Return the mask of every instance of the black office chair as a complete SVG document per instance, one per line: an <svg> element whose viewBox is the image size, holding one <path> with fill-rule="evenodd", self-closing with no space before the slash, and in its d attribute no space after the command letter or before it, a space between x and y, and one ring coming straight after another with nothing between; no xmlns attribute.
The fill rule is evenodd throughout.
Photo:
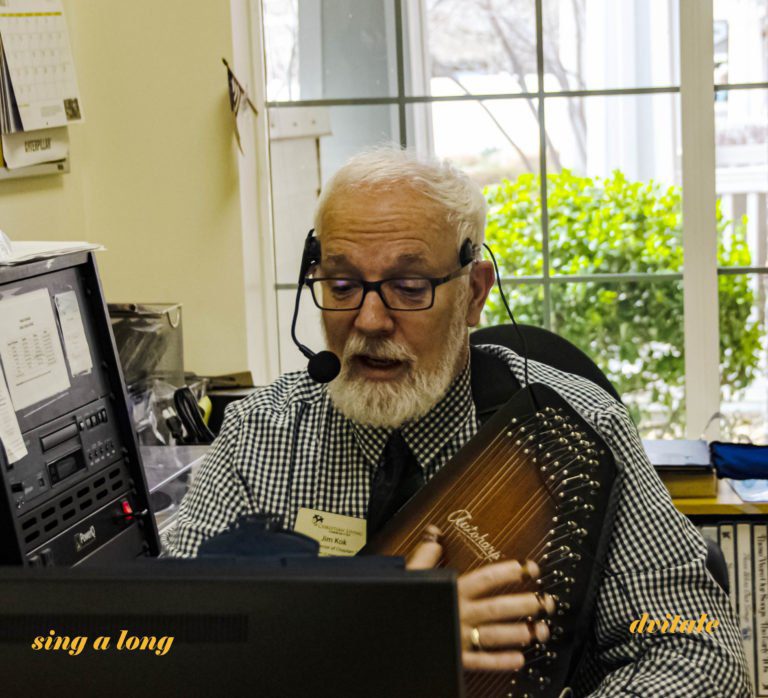
<svg viewBox="0 0 768 698"><path fill-rule="evenodd" d="M553 366L555 368L586 378L599 386L621 403L621 398L609 380L591 358L569 341L546 329L518 323L519 334L511 323L477 329L469 335L471 345L492 344L504 346L522 355L524 351L520 336L524 338L529 359ZM715 580L728 595L730 589L726 564L722 551L717 543L705 538L707 549L706 567Z"/></svg>
<svg viewBox="0 0 768 698"><path fill-rule="evenodd" d="M529 359L537 361L588 379L602 388L620 402L621 398L609 380L591 358L569 341L546 329L518 323L519 335L512 324L503 324L498 326L486 327L470 333L470 343L474 345L485 344L495 344L509 348L522 355L524 350L520 335L524 338Z"/></svg>

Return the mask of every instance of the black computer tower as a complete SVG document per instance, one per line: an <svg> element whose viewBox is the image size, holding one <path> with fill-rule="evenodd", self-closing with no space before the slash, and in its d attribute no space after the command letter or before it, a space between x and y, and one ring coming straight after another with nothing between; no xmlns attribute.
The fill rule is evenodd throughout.
<svg viewBox="0 0 768 698"><path fill-rule="evenodd" d="M159 542L136 438L133 431L124 384L93 252L78 252L0 269L0 380L4 380L0 402L5 401L1 434L6 442L0 450L0 564L72 566L87 563L105 564L159 554ZM18 428L11 423L14 412Z"/></svg>

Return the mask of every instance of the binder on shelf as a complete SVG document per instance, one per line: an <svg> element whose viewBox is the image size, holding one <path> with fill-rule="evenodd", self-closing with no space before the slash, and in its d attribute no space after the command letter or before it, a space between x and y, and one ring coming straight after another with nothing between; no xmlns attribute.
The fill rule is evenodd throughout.
<svg viewBox="0 0 768 698"><path fill-rule="evenodd" d="M736 563L735 532L733 524L721 524L719 527L719 538L718 542L723 554L727 568L729 584L729 596L735 614L738 618L738 605Z"/></svg>
<svg viewBox="0 0 768 698"><path fill-rule="evenodd" d="M700 531L703 537L712 541L718 544L718 527L714 525L706 525L700 527Z"/></svg>
<svg viewBox="0 0 768 698"><path fill-rule="evenodd" d="M756 661L756 678L755 687L758 698L768 697L768 525L756 523L753 527L753 545L755 578L754 583L755 609L755 639Z"/></svg>
<svg viewBox="0 0 768 698"><path fill-rule="evenodd" d="M748 673L756 698L768 698L768 518L761 516L753 522L743 517L733 520L724 519L717 521L709 518L696 526L703 536L717 541L724 557L730 589L729 596L746 660Z"/></svg>
<svg viewBox="0 0 768 698"><path fill-rule="evenodd" d="M756 670L754 632L754 598L752 558L752 526L748 523L737 523L736 528L737 566L739 619L739 626L741 638L751 680L754 684Z"/></svg>

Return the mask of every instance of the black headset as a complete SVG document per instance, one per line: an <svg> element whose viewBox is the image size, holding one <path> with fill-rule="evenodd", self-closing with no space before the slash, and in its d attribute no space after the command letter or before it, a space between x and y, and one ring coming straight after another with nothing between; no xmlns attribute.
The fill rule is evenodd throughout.
<svg viewBox="0 0 768 698"><path fill-rule="evenodd" d="M341 368L341 361L333 352L326 350L316 353L300 342L296 335L296 325L298 316L301 294L309 270L321 261L321 249L320 242L314 234L314 229L311 229L305 240L301 262L294 310L291 327L291 335L292 339L300 351L308 360L308 373L313 380L320 383L326 383L336 378ZM468 237L463 242L459 252L459 261L462 268L476 259L476 248Z"/></svg>

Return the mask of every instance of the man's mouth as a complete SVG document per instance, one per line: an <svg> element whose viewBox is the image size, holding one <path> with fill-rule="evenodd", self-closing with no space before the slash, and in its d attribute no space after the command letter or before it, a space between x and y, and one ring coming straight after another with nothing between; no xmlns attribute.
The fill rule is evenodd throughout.
<svg viewBox="0 0 768 698"><path fill-rule="evenodd" d="M357 363L365 369L378 373L385 373L394 372L404 366L404 361L397 359L388 358L365 354L357 354L354 358Z"/></svg>

